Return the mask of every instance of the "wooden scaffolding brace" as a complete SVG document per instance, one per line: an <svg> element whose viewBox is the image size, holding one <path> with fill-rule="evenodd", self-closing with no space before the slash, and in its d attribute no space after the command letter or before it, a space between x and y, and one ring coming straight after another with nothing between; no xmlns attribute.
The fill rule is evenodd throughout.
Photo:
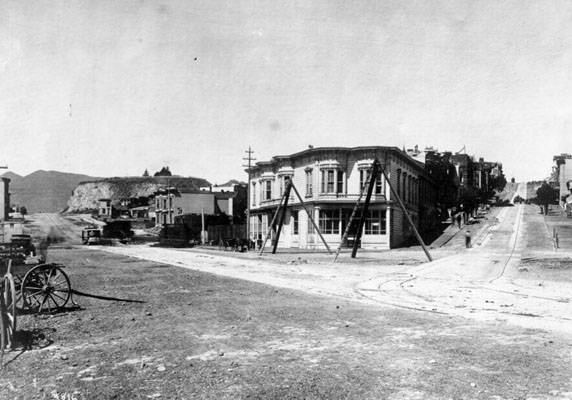
<svg viewBox="0 0 572 400"><path fill-rule="evenodd" d="M336 262L340 252L341 248L346 241L353 221L363 195L367 188L366 198L364 204L353 245L351 257L355 259L361 237L373 191L378 177L382 175L389 186L392 194L397 200L409 224L412 228L418 241L422 247L429 261L433 260L425 244L413 222L399 195L393 187L386 173L379 160L375 159L373 163L369 177L361 191L348 222L343 236L335 255L334 262Z"/></svg>
<svg viewBox="0 0 572 400"><path fill-rule="evenodd" d="M286 213L291 190L293 189L302 207L308 216L312 224L325 246L329 254L331 254L331 250L327 243L322 235L320 230L311 214L306 207L305 204L291 179L286 179L285 190L270 224L269 225L267 234L260 250L259 256L263 254L267 242L270 237L272 232L274 229L276 220L279 214L280 214L275 240L273 247L272 254L275 254L276 252Z"/></svg>

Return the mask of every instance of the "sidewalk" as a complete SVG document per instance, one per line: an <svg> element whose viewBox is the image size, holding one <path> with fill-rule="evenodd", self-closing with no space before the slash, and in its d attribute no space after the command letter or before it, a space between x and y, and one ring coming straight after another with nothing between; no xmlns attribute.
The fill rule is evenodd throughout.
<svg viewBox="0 0 572 400"><path fill-rule="evenodd" d="M544 216L544 221L551 238L552 238L554 247L559 252L572 252L572 218L568 218L562 208L556 205L551 205L549 208L549 214ZM555 234L557 234L558 240L558 245L556 246Z"/></svg>
<svg viewBox="0 0 572 400"><path fill-rule="evenodd" d="M431 244L432 249L441 248L445 250L453 250L457 251L466 249L465 240L465 232L468 231L471 233L471 243L473 247L482 245L487 236L491 227L497 225L507 212L507 207L492 207L484 217L475 219L471 219L469 224L463 224L460 229L456 224L451 224L443 233L440 237Z"/></svg>

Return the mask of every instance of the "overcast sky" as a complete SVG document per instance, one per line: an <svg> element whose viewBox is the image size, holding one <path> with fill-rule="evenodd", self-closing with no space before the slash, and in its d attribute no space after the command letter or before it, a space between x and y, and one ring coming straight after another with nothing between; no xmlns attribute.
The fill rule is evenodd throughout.
<svg viewBox="0 0 572 400"><path fill-rule="evenodd" d="M39 169L88 174L94 176L140 176L147 167L151 174L167 164L174 174L203 177L217 184L232 178L246 179L241 163L249 144L258 160L300 151L308 147L377 145L435 147L456 152L465 145L467 153L503 163L506 176L522 180L541 179L549 175L553 155L572 151L572 1L431 1L335 0L123 1L1 1L0 16L0 164L8 164L10 170L25 175Z"/></svg>

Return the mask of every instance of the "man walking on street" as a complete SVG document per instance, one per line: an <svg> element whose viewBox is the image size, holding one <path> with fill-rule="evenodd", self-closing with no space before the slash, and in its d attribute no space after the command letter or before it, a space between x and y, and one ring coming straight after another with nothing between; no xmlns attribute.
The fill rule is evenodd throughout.
<svg viewBox="0 0 572 400"><path fill-rule="evenodd" d="M461 229L461 222L462 218L460 213L458 213L456 217L459 229Z"/></svg>

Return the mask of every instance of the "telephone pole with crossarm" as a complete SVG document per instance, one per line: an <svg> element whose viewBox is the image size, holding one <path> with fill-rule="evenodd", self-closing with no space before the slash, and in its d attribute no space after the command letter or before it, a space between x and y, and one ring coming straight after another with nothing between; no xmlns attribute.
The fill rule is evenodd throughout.
<svg viewBox="0 0 572 400"><path fill-rule="evenodd" d="M250 196L251 178L251 170L252 162L257 160L251 156L255 152L252 151L250 145L248 150L244 151L247 153L247 157L243 158L243 160L248 161L247 165L243 165L243 167L247 168L248 175L247 194L246 222L246 238L249 242L250 240L250 200L251 194Z"/></svg>

